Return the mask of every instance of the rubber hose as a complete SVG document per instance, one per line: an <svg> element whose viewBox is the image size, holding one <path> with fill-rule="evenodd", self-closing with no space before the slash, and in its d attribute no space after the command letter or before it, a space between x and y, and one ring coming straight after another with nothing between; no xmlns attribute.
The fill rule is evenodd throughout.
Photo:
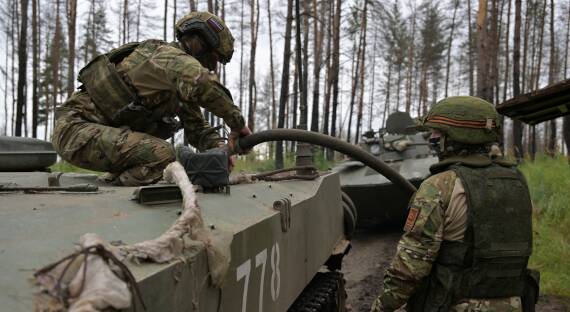
<svg viewBox="0 0 570 312"><path fill-rule="evenodd" d="M395 184L412 194L416 191L416 188L407 180L385 163L371 154L357 146L351 144L334 137L315 132L297 129L272 129L254 133L246 137L240 138L237 142L236 151L248 150L261 143L272 141L296 141L308 143L329 148L349 156L363 163L376 171Z"/></svg>

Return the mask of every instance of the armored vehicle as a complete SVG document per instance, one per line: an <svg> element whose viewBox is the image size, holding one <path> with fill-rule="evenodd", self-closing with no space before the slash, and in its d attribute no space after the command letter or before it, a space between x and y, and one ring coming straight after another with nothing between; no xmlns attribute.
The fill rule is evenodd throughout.
<svg viewBox="0 0 570 312"><path fill-rule="evenodd" d="M161 184L139 187L116 187L99 182L95 174L48 172L45 168L55 162L55 153L39 140L1 137L2 157L30 154L36 148L38 158L26 167L3 167L0 176L0 298L2 311L43 311L76 310L87 307L93 310L200 311L344 311L344 281L340 272L342 259L350 247L341 197L339 176L332 172L312 172L311 176L297 174L290 176L282 172L276 177L270 174L242 175L222 192L195 192L180 164L172 163L165 171L165 179L174 184Z"/></svg>
<svg viewBox="0 0 570 312"><path fill-rule="evenodd" d="M426 139L426 134L414 131L415 124L409 114L404 112L396 112L387 117L386 128L379 131L369 131L364 133L360 147L386 163L410 182L417 187L429 174L429 167L438 161L437 157L433 154ZM347 160L332 169L339 173L342 189L350 198L354 204L358 213L359 224L369 223L373 224L398 226L402 225L407 214L407 205L410 199L410 194L361 162L353 160Z"/></svg>

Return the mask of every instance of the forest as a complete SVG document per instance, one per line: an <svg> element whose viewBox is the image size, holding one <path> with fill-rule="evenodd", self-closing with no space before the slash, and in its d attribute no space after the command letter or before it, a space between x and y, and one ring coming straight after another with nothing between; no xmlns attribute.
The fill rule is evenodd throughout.
<svg viewBox="0 0 570 312"><path fill-rule="evenodd" d="M387 115L396 111L409 112L412 117L421 117L437 100L454 95L475 95L498 105L511 98L566 79L568 75L568 58L570 27L570 0L450 0L440 1L418 0L246 0L119 0L2 0L0 25L4 39L0 47L0 135L26 136L49 140L54 125L54 110L78 87L77 72L95 56L126 43L154 38L173 41L175 21L191 11L207 10L223 18L235 37L235 52L231 63L219 69L220 81L227 86L253 132L274 128L301 128L336 136L356 144L365 130L383 128ZM531 127L505 117L503 131L503 142L506 153L520 157L540 153L570 153L570 117L566 116ZM263 152L263 157L275 155L278 163L283 161L283 153L295 147L277 144ZM205 115L212 125L221 124L219 119L205 110ZM181 142L181 130L173 141Z"/></svg>

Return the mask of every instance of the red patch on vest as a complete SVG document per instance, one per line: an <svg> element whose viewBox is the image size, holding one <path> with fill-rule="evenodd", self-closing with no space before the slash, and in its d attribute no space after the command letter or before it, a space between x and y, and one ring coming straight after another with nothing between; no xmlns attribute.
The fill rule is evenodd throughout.
<svg viewBox="0 0 570 312"><path fill-rule="evenodd" d="M220 32L224 30L224 28L218 21L213 18L209 18L207 21L207 22L211 28L215 30L216 32Z"/></svg>
<svg viewBox="0 0 570 312"><path fill-rule="evenodd" d="M408 215L404 228L405 231L410 231L413 227L419 214L419 209L417 208L411 208L408 214Z"/></svg>

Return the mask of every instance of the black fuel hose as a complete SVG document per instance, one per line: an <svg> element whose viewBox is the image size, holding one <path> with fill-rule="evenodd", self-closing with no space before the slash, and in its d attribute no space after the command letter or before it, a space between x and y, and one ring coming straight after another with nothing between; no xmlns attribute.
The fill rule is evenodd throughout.
<svg viewBox="0 0 570 312"><path fill-rule="evenodd" d="M272 141L296 141L308 143L329 148L349 156L363 163L384 176L393 183L407 190L410 194L415 192L416 188L407 180L397 172L382 161L366 151L358 147L334 137L315 132L297 129L273 129L255 133L239 139L235 148L236 151L248 150L261 143Z"/></svg>

